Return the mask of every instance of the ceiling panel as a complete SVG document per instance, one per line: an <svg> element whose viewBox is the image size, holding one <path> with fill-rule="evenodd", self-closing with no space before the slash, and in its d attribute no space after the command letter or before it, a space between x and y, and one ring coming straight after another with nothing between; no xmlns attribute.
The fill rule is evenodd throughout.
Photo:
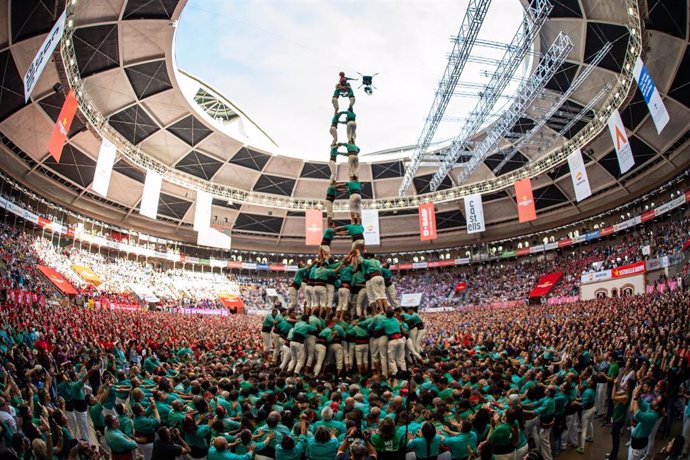
<svg viewBox="0 0 690 460"><path fill-rule="evenodd" d="M83 78L99 72L119 66L118 28L116 24L109 24L96 26L79 28L73 33L73 42L80 73Z"/></svg>
<svg viewBox="0 0 690 460"><path fill-rule="evenodd" d="M622 68L623 62L627 51L629 35L628 30L625 26L601 22L595 22L591 21L587 23L587 32L585 48L584 62L589 64L597 53L604 46L606 42L610 42L612 47L608 54L602 59L598 66L618 73Z"/></svg>
<svg viewBox="0 0 690 460"><path fill-rule="evenodd" d="M25 39L49 32L52 27L64 8L65 3L64 0L13 0L11 3L11 29L12 41L16 43Z"/></svg>
<svg viewBox="0 0 690 460"><path fill-rule="evenodd" d="M158 213L162 215L176 219L182 219L187 212L192 203L191 201L161 192L158 209Z"/></svg>
<svg viewBox="0 0 690 460"><path fill-rule="evenodd" d="M254 185L253 190L257 192L274 194L284 196L291 196L296 182L294 179L271 175L263 174L261 176Z"/></svg>
<svg viewBox="0 0 690 460"><path fill-rule="evenodd" d="M175 165L175 169L186 172L202 179L207 180L211 180L211 179L222 165L221 162L202 153L197 151L192 151L184 157Z"/></svg>
<svg viewBox="0 0 690 460"><path fill-rule="evenodd" d="M193 114L175 123L166 129L191 146L195 146L213 132L198 119Z"/></svg>
<svg viewBox="0 0 690 460"><path fill-rule="evenodd" d="M92 182L95 171L96 162L75 147L69 144L64 145L59 164L51 156L45 161L45 165L82 187L86 187Z"/></svg>
<svg viewBox="0 0 690 460"><path fill-rule="evenodd" d="M138 98L143 99L149 96L173 88L169 78L166 66L165 60L161 60L135 65L125 68L127 76Z"/></svg>
<svg viewBox="0 0 690 460"><path fill-rule="evenodd" d="M280 233L284 218L283 217L259 215L244 213L240 213L237 218L234 225L233 230L239 230L255 232L276 234Z"/></svg>
<svg viewBox="0 0 690 460"><path fill-rule="evenodd" d="M261 171L268 161L270 156L248 148L243 147L230 159L230 163L240 165L254 170Z"/></svg>
<svg viewBox="0 0 690 460"><path fill-rule="evenodd" d="M403 177L405 172L404 165L402 161L396 161L392 162L371 164L373 179L379 179L394 178Z"/></svg>
<svg viewBox="0 0 690 460"><path fill-rule="evenodd" d="M101 111L106 117L119 111L126 107L131 105L136 102L137 98L124 72L119 67L108 71L102 72L84 80L85 87L95 104L97 104Z"/></svg>
<svg viewBox="0 0 690 460"><path fill-rule="evenodd" d="M132 144L137 145L159 129L156 124L140 105L133 105L111 116L109 120L111 126L126 138Z"/></svg>
<svg viewBox="0 0 690 460"><path fill-rule="evenodd" d="M0 121L1 121L24 106L24 93L23 78L19 75L11 53L8 49L7 51L0 53Z"/></svg>
<svg viewBox="0 0 690 460"><path fill-rule="evenodd" d="M170 19L172 16L179 0L128 0L123 16L124 20L133 19Z"/></svg>
<svg viewBox="0 0 690 460"><path fill-rule="evenodd" d="M309 162L304 162L302 170L300 174L300 178L326 179L330 179L330 169L328 164L315 163Z"/></svg>

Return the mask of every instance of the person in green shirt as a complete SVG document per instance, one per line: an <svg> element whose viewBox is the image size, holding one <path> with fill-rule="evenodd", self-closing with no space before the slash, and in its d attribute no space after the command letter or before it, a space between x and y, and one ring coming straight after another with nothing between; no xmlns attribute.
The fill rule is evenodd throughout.
<svg viewBox="0 0 690 460"><path fill-rule="evenodd" d="M253 456L252 454L254 449L253 446L250 446L250 452L243 454L238 454L231 452L228 448L227 439L221 436L219 436L213 439L213 445L208 450L207 460L251 460Z"/></svg>
<svg viewBox="0 0 690 460"><path fill-rule="evenodd" d="M191 451L189 455L192 458L200 459L206 457L209 451L209 446L211 431L211 425L214 420L214 417L208 417L208 423L197 424L197 423L191 415L187 415L183 422L183 429L186 442L190 448ZM203 417L199 420L202 421Z"/></svg>
<svg viewBox="0 0 690 460"><path fill-rule="evenodd" d="M343 321L348 310L350 301L352 281L353 276L352 271L352 265L349 263L343 267L340 272L340 286L338 290L338 300L336 310L336 317L338 321Z"/></svg>
<svg viewBox="0 0 690 460"><path fill-rule="evenodd" d="M342 266L342 262L335 264L335 269L330 269L328 261L324 260L319 264L315 271L314 280L314 290L315 300L314 307L321 318L325 318L332 306L328 303L328 291L327 284L330 278L337 276Z"/></svg>
<svg viewBox="0 0 690 460"><path fill-rule="evenodd" d="M111 388L109 384L105 383L101 387L97 396L89 395L87 402L89 406L88 412L95 430L99 433L104 433L105 427L105 422L103 410L104 409L103 404L108 397L111 391Z"/></svg>
<svg viewBox="0 0 690 460"><path fill-rule="evenodd" d="M319 259L324 260L328 260L331 256L331 250L330 245L335 236L335 226L334 222L330 219L328 219L327 226L324 230L322 238L320 245L319 254Z"/></svg>
<svg viewBox="0 0 690 460"><path fill-rule="evenodd" d="M351 110L346 111L342 111L338 113L339 123L346 124L348 144L355 144L356 138L356 130L357 126L356 121L356 114ZM345 114L345 119L341 122L340 119Z"/></svg>
<svg viewBox="0 0 690 460"><path fill-rule="evenodd" d="M333 206L337 193L337 189L335 185L335 177L334 175L331 185L330 183L326 190L325 207L328 227L331 227L331 223L333 222Z"/></svg>
<svg viewBox="0 0 690 460"><path fill-rule="evenodd" d="M641 403L640 396L642 385L638 384L633 391L630 409L636 424L631 434L631 438L628 456L628 460L640 460L646 455L649 442L649 438L659 417L659 397L654 399L648 404L648 408L644 408Z"/></svg>
<svg viewBox="0 0 690 460"><path fill-rule="evenodd" d="M508 460L514 458L514 453L519 440L518 430L516 425L512 425L507 422L507 415L499 416L498 413L494 413L491 424L492 427L488 436L488 440L491 445L496 460Z"/></svg>
<svg viewBox="0 0 690 460"><path fill-rule="evenodd" d="M306 361L304 342L309 334L316 334L316 328L308 323L309 317L308 315L304 314L299 322L297 322L291 332L292 336L290 343L291 360L288 366L288 373L292 373L299 374L303 367Z"/></svg>
<svg viewBox="0 0 690 460"><path fill-rule="evenodd" d="M272 350L274 346L278 346L272 343L271 333L275 324L280 320L278 310L274 308L271 313L265 316L262 322L262 326L261 333L263 343L264 359L267 360L273 355Z"/></svg>
<svg viewBox="0 0 690 460"><path fill-rule="evenodd" d="M400 448L400 444L404 441L401 436L396 430L394 420L388 417L387 417L382 420L376 433L372 434L370 438L371 445L373 446L377 453L378 458L393 458L398 452Z"/></svg>
<svg viewBox="0 0 690 460"><path fill-rule="evenodd" d="M306 286L304 283L309 269L301 260L298 264L298 269L293 278L292 283L288 290L289 304L289 308L294 309L298 309L298 299L299 291L302 290L303 296L305 292L304 287Z"/></svg>
<svg viewBox="0 0 690 460"><path fill-rule="evenodd" d="M409 440L407 444L407 448L409 452L414 452L417 460L428 460L437 459L440 452L441 438L437 433L437 431L433 424L425 422L417 433L409 433Z"/></svg>
<svg viewBox="0 0 690 460"><path fill-rule="evenodd" d="M152 454L156 431L160 425L160 417L153 396L149 400L149 410L153 417L149 417L146 410L139 404L132 405L132 410L134 415L133 420L134 436L138 446L143 454L144 460L150 460Z"/></svg>
<svg viewBox="0 0 690 460"><path fill-rule="evenodd" d="M359 323L354 323L349 333L350 342L354 344L354 362L356 363L357 369L360 375L365 374L369 369L369 334L366 327L362 327Z"/></svg>
<svg viewBox="0 0 690 460"><path fill-rule="evenodd" d="M337 146L346 148L346 153L348 157L348 172L350 180L356 180L359 175L358 173L359 167L359 162L358 155L360 151L359 147L353 143L338 143Z"/></svg>
<svg viewBox="0 0 690 460"><path fill-rule="evenodd" d="M390 269L390 263L386 262L382 264L382 276L383 276L387 294L391 304L394 308L398 308L400 306L400 302L397 293L396 286L393 280L392 273Z"/></svg>
<svg viewBox="0 0 690 460"><path fill-rule="evenodd" d="M442 444L450 450L451 456L454 459L464 459L469 457L470 453L476 450L477 446L477 438L476 433L472 431L472 424L470 420L466 419L462 421L460 434L450 437L446 437L442 440Z"/></svg>
<svg viewBox="0 0 690 460"><path fill-rule="evenodd" d="M321 369L326 356L327 348L330 343L333 339L333 330L329 327L324 327L318 334L315 348L316 350L316 363L314 367L314 377L319 377Z"/></svg>
<svg viewBox="0 0 690 460"><path fill-rule="evenodd" d="M619 383L621 379L618 375L614 380L614 387L612 395L612 399L614 403L611 428L611 435L612 439L611 448L608 459L614 459L618 458L618 453L620 445L620 434L623 428L626 424L628 410L630 403L628 381L624 384Z"/></svg>
<svg viewBox="0 0 690 460"><path fill-rule="evenodd" d="M134 434L133 429L133 422L127 411L127 409L125 405L121 403L116 403L115 408L120 427L120 429L127 437L133 438Z"/></svg>
<svg viewBox="0 0 690 460"><path fill-rule="evenodd" d="M594 429L592 421L594 416L595 406L595 398L596 394L595 389L595 383L593 379L589 378L583 383L581 401L582 410L581 423L581 432L577 452L581 454L584 453L585 440L586 441L592 442Z"/></svg>
<svg viewBox="0 0 690 460"><path fill-rule="evenodd" d="M132 439L126 436L119 428L119 422L117 418L110 414L105 416L105 423L106 427L104 436L106 444L111 451L111 456L113 460L131 460L132 454L137 449L137 443Z"/></svg>
<svg viewBox="0 0 690 460"><path fill-rule="evenodd" d="M354 92L348 82L344 85L338 84L333 94L332 98L332 102L336 115L339 111L339 106L338 101L339 97L347 97L349 100L349 105L348 110L352 110L355 100Z"/></svg>
<svg viewBox="0 0 690 460"><path fill-rule="evenodd" d="M348 192L349 200L350 217L352 222L354 223L356 219L361 219L361 192L362 188L361 184L358 180L356 174L348 182L337 184L338 187Z"/></svg>
<svg viewBox="0 0 690 460"><path fill-rule="evenodd" d="M378 349L382 365L383 375L389 375L393 376L397 374L398 370L407 371L405 360L405 345L406 339L403 335L399 320L394 316L394 312L390 307L386 312L385 317L376 325L376 330L383 333L378 339ZM383 362L387 360L387 369L384 369Z"/></svg>
<svg viewBox="0 0 690 460"><path fill-rule="evenodd" d="M331 144L332 146L336 146L338 142L338 135L337 130L339 122L341 112L336 112L333 116L331 122L330 129L329 127L329 132L332 136L333 140Z"/></svg>

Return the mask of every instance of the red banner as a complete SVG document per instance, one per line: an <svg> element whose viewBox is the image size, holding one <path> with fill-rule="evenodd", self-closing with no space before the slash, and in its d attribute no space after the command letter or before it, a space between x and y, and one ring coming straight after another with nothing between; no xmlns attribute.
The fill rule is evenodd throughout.
<svg viewBox="0 0 690 460"><path fill-rule="evenodd" d="M272 271L281 271L281 272L285 271L285 265L283 264L270 264L269 266L269 270Z"/></svg>
<svg viewBox="0 0 690 460"><path fill-rule="evenodd" d="M56 271L49 267L41 265L36 266L63 294L68 295L76 295L77 293L73 286L58 273Z"/></svg>
<svg viewBox="0 0 690 460"><path fill-rule="evenodd" d="M563 272L553 272L542 276L539 280L536 286L534 287L529 296L532 297L542 297L546 295L551 291L554 286L563 275Z"/></svg>
<svg viewBox="0 0 690 460"><path fill-rule="evenodd" d="M455 261L453 260L441 260L437 261L429 261L427 266L430 268L446 267L455 265Z"/></svg>
<svg viewBox="0 0 690 460"><path fill-rule="evenodd" d="M522 256L529 255L530 253L530 248L528 247L526 248L521 248L516 250L516 256Z"/></svg>
<svg viewBox="0 0 690 460"><path fill-rule="evenodd" d="M600 237L608 236L609 235L614 233L614 229L613 226L608 226L610 227L606 227L600 230Z"/></svg>
<svg viewBox="0 0 690 460"><path fill-rule="evenodd" d="M54 127L49 143L48 149L50 154L52 155L56 162L60 161L62 150L78 107L78 103L74 94L73 90L70 90L59 115L59 117Z"/></svg>
<svg viewBox="0 0 690 460"><path fill-rule="evenodd" d="M413 269L413 264L409 263L402 263L397 265L399 271L400 270L409 270Z"/></svg>
<svg viewBox="0 0 690 460"><path fill-rule="evenodd" d="M421 241L435 240L437 237L434 203L424 203L419 206L419 217L420 237Z"/></svg>
<svg viewBox="0 0 690 460"><path fill-rule="evenodd" d="M220 301L225 307L238 313L244 313L244 304L242 300L239 295L235 294L227 293L219 293L218 297Z"/></svg>
<svg viewBox="0 0 690 460"><path fill-rule="evenodd" d="M620 278L645 273L646 270L644 261L641 261L625 266L615 268L611 270L611 274L612 278Z"/></svg>
<svg viewBox="0 0 690 460"><path fill-rule="evenodd" d="M462 282L458 282L455 287L455 292L458 293L465 291L467 288L467 282L465 281L460 281Z"/></svg>
<svg viewBox="0 0 690 460"><path fill-rule="evenodd" d="M242 262L227 261L227 267L231 269L241 269L242 267Z"/></svg>
<svg viewBox="0 0 690 460"><path fill-rule="evenodd" d="M323 222L322 211L317 209L307 209L305 215L305 226L306 246L317 246L321 243L323 235Z"/></svg>
<svg viewBox="0 0 690 460"><path fill-rule="evenodd" d="M645 212L641 215L641 222L646 222L654 219L655 215L655 211L653 210Z"/></svg>
<svg viewBox="0 0 690 460"><path fill-rule="evenodd" d="M568 238L568 239L559 240L558 243L558 247L561 248L565 247L570 246L573 244L572 239Z"/></svg>
<svg viewBox="0 0 690 460"><path fill-rule="evenodd" d="M528 178L514 182L518 211L519 223L529 222L536 219L536 212L531 184L531 180Z"/></svg>

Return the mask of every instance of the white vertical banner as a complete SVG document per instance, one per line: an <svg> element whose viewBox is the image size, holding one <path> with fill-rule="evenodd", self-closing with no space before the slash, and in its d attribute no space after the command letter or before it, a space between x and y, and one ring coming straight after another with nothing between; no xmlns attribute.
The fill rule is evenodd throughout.
<svg viewBox="0 0 690 460"><path fill-rule="evenodd" d="M485 224L483 212L483 204L481 194L471 194L464 197L465 215L467 226L467 233L469 234L481 232L485 231Z"/></svg>
<svg viewBox="0 0 690 460"><path fill-rule="evenodd" d="M103 138L100 148L93 181L91 187L94 192L104 197L107 197L107 193L114 163L117 151L116 146L107 139Z"/></svg>
<svg viewBox="0 0 690 460"><path fill-rule="evenodd" d="M630 144L619 111L615 110L608 120L608 126L613 142L616 151L619 167L622 175L628 171L634 166L635 162Z"/></svg>
<svg viewBox="0 0 690 460"><path fill-rule="evenodd" d="M140 214L156 220L162 182L162 176L153 170L147 170L143 194L140 206Z"/></svg>
<svg viewBox="0 0 690 460"><path fill-rule="evenodd" d="M23 80L25 95L25 102L28 102L29 98L37 83L42 72L52 56L53 52L63 36L66 17L66 9L58 19L44 40L36 55L29 66ZM34 8L42 8L42 5Z"/></svg>
<svg viewBox="0 0 690 460"><path fill-rule="evenodd" d="M587 198L592 194L581 150L578 148L569 155L568 155L567 159L570 171L572 181L577 201L581 201Z"/></svg>
<svg viewBox="0 0 690 460"><path fill-rule="evenodd" d="M193 229L199 231L210 227L211 216L212 212L212 196L210 193L203 191L197 191L196 198L195 213Z"/></svg>
<svg viewBox="0 0 690 460"><path fill-rule="evenodd" d="M380 245L379 213L377 209L364 209L362 212L362 224L364 228L364 236L365 244L376 246Z"/></svg>
<svg viewBox="0 0 690 460"><path fill-rule="evenodd" d="M658 134L660 134L670 119L669 114L653 81L647 69L642 60L638 56L634 68L634 76L645 101L647 105Z"/></svg>
<svg viewBox="0 0 690 460"><path fill-rule="evenodd" d="M199 245L218 248L228 250L231 248L231 237L226 234L208 226L209 227L199 229L197 233L197 244Z"/></svg>

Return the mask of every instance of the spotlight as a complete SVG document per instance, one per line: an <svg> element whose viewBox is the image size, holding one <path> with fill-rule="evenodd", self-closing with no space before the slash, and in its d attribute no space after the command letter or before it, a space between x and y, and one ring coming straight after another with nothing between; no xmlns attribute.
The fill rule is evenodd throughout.
<svg viewBox="0 0 690 460"><path fill-rule="evenodd" d="M58 94L63 92L64 86L62 83L59 82L54 85L53 86L52 88L55 93Z"/></svg>

